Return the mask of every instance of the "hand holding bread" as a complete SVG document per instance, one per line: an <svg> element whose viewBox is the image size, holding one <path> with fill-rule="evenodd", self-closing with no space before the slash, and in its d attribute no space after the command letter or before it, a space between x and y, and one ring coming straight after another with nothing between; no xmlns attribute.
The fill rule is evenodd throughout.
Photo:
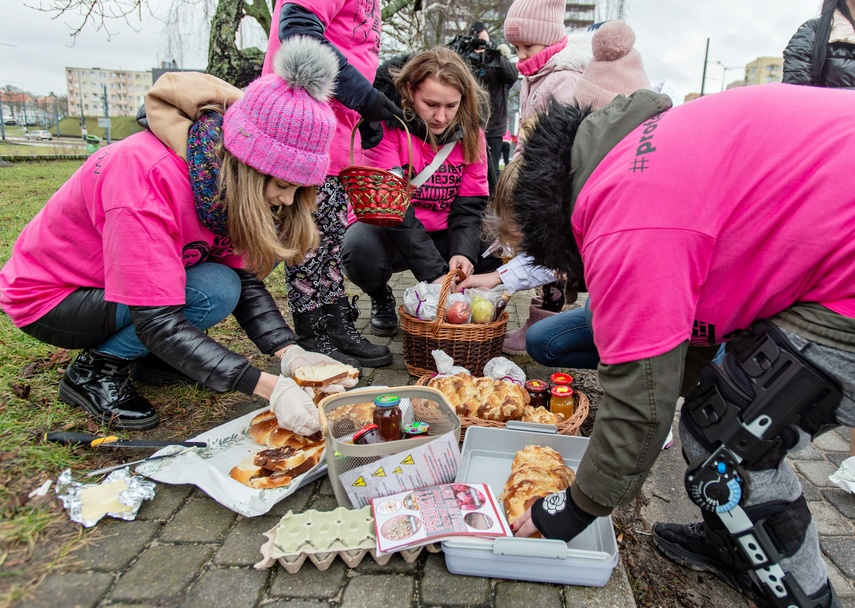
<svg viewBox="0 0 855 608"><path fill-rule="evenodd" d="M351 388L357 383L359 372L356 368L339 362L323 354L307 351L297 345L291 345L280 358L280 367L282 375L288 378L294 378L296 382L302 386L314 387L325 386L335 383L345 388Z"/></svg>
<svg viewBox="0 0 855 608"><path fill-rule="evenodd" d="M321 430L321 425L317 407L311 397L291 378L280 376L270 398L270 411L274 413L280 426L301 435L311 435Z"/></svg>

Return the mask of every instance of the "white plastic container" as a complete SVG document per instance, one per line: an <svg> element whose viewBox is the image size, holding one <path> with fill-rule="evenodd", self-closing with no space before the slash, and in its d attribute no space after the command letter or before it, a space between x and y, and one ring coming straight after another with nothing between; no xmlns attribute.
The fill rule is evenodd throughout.
<svg viewBox="0 0 855 608"><path fill-rule="evenodd" d="M611 517L601 517L594 521L585 531L568 543L559 540L523 538L502 538L494 540L468 539L449 540L442 543L448 570L455 574L596 587L605 586L620 558ZM487 483L498 496L511 472L511 465L516 452L528 445L549 446L560 453L569 467L576 469L587 447L588 438L558 435L554 426L514 422L509 422L505 429L472 426L467 430L463 446L461 463L456 482Z"/></svg>

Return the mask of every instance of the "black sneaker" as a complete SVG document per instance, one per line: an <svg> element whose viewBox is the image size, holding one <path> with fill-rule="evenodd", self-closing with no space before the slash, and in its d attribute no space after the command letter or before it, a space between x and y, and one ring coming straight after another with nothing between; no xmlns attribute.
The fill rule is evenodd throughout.
<svg viewBox="0 0 855 608"><path fill-rule="evenodd" d="M377 336L390 337L395 335L398 330L398 320L396 312L396 300L391 288L387 284L384 289L384 294L377 298L371 297L371 312L370 325L372 333Z"/></svg>
<svg viewBox="0 0 855 608"><path fill-rule="evenodd" d="M130 368L133 362L106 355L90 352L82 352L68 367L59 385L59 396L64 402L82 407L99 422L111 428L134 430L143 430L155 427L159 421L158 414L149 401L136 391L130 379Z"/></svg>

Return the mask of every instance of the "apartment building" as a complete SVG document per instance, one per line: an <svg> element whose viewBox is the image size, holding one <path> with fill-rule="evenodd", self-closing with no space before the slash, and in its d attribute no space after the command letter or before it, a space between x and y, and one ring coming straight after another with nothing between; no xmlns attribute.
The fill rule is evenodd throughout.
<svg viewBox="0 0 855 608"><path fill-rule="evenodd" d="M745 84L749 85L758 84L763 84L773 82L781 82L783 74L783 57L760 57L745 65Z"/></svg>
<svg viewBox="0 0 855 608"><path fill-rule="evenodd" d="M143 102L145 93L149 90L152 84L152 71L133 71L97 68L84 68L66 67L66 78L69 116L104 116L104 96L106 91L109 116L135 116L138 108Z"/></svg>

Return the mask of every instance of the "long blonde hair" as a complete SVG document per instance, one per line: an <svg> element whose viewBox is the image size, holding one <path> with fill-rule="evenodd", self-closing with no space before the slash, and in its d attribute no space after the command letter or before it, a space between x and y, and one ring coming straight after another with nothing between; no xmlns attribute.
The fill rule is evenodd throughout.
<svg viewBox="0 0 855 608"><path fill-rule="evenodd" d="M464 160L469 164L480 160L486 155L479 136L481 114L488 111L488 96L458 54L446 47L437 47L415 54L400 70L395 77L395 85L402 97L402 108L406 118L411 119L417 117L410 89L416 90L427 78L432 77L442 84L453 87L461 93L461 102L454 119L447 129L446 133L455 129L458 124L462 127ZM432 145L436 147L436 139L428 129L428 136Z"/></svg>
<svg viewBox="0 0 855 608"><path fill-rule="evenodd" d="M228 230L235 252L243 258L246 269L260 276L266 276L279 261L289 265L300 264L309 251L317 248L319 236L312 214L316 208L316 187L302 187L298 189L292 205L281 207L275 214L265 196L265 189L270 177L241 162L221 146L222 163L220 174L220 192L224 193L223 201L228 220Z"/></svg>

